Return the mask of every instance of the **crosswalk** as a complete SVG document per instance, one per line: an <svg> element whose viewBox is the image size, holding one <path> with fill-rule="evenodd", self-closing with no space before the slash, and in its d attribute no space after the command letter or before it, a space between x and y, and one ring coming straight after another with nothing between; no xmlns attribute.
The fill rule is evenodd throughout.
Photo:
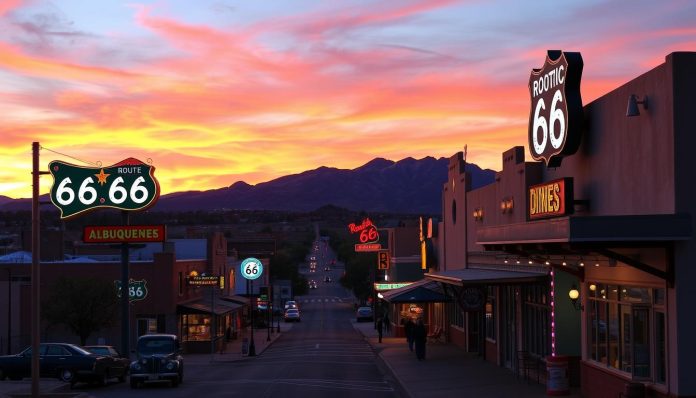
<svg viewBox="0 0 696 398"><path fill-rule="evenodd" d="M305 303L303 304L312 303L345 303L344 299L336 297L319 297L315 298L307 298L296 300L299 303Z"/></svg>

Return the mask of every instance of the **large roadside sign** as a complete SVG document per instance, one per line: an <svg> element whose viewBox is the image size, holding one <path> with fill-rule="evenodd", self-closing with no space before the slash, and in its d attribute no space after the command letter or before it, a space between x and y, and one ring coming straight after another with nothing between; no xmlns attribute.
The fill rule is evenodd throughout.
<svg viewBox="0 0 696 398"><path fill-rule="evenodd" d="M85 226L83 232L83 241L86 243L135 243L158 242L164 242L166 239L166 229L164 225L123 225L121 226Z"/></svg>
<svg viewBox="0 0 696 398"><path fill-rule="evenodd" d="M54 179L50 194L51 201L61 212L60 219L67 219L98 208L112 208L127 211L139 211L144 210L153 205L161 194L159 184L154 175L155 167L133 158L129 158L111 166L105 167L83 167L59 161L53 161L49 163L49 171Z"/></svg>

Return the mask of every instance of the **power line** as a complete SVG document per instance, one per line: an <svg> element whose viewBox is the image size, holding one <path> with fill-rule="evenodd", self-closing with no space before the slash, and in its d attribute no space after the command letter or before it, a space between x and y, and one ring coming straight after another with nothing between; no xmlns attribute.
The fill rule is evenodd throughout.
<svg viewBox="0 0 696 398"><path fill-rule="evenodd" d="M103 166L101 161L94 162L86 161L70 155L54 150L51 149L44 146L40 146L40 149L43 149L54 153L60 155L64 156L83 163L93 165L99 167Z"/></svg>

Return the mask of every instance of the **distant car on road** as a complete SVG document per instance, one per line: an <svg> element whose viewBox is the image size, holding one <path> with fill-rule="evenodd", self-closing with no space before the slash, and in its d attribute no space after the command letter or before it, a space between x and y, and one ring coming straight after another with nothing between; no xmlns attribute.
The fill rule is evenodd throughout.
<svg viewBox="0 0 696 398"><path fill-rule="evenodd" d="M95 354L77 345L65 343L42 343L39 348L40 376L45 377L55 377L65 382L70 383L71 387L78 382L97 381L105 385L108 377L119 377L119 380L123 380L124 373L118 373L112 358ZM12 380L19 380L26 377L31 377L31 369L32 347L28 347L19 354L0 357L0 380L4 380L6 377Z"/></svg>
<svg viewBox="0 0 696 398"><path fill-rule="evenodd" d="M327 276L324 278L324 282L332 282L332 278L329 276Z"/></svg>
<svg viewBox="0 0 696 398"><path fill-rule="evenodd" d="M286 322L291 322L293 321L300 322L301 320L299 309L295 308L290 308L285 311L284 320Z"/></svg>
<svg viewBox="0 0 696 398"><path fill-rule="evenodd" d="M130 384L131 388L137 388L141 383L165 381L171 382L172 387L176 387L183 382L184 370L184 363L178 338L176 335L168 334L146 334L138 338L136 349L136 360L130 363Z"/></svg>
<svg viewBox="0 0 696 398"><path fill-rule="evenodd" d="M366 321L374 321L373 312L371 308L372 307L360 307L357 309L356 316L356 320L357 322Z"/></svg>
<svg viewBox="0 0 696 398"><path fill-rule="evenodd" d="M311 289L316 289L317 287L317 282L314 280L310 280L308 283L308 287Z"/></svg>
<svg viewBox="0 0 696 398"><path fill-rule="evenodd" d="M286 301L284 308L286 310L292 308L298 308L297 303L297 302L293 300L288 300L290 301Z"/></svg>

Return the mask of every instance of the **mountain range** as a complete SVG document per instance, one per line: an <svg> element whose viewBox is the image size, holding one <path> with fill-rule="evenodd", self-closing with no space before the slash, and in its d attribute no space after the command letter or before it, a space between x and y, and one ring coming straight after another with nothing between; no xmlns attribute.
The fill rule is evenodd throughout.
<svg viewBox="0 0 696 398"><path fill-rule="evenodd" d="M230 209L295 211L300 212L311 211L326 205L332 205L356 211L381 212L409 214L437 215L441 214L441 194L443 185L447 180L448 158L425 157L419 160L409 157L396 162L378 157L355 169L341 169L323 166L319 168L253 185L239 181L227 187L203 191L186 191L162 195L151 211L208 211ZM494 182L495 171L483 169L474 164L466 164L466 170L472 175L472 189ZM11 199L0 195L0 211L30 210L30 199Z"/></svg>

